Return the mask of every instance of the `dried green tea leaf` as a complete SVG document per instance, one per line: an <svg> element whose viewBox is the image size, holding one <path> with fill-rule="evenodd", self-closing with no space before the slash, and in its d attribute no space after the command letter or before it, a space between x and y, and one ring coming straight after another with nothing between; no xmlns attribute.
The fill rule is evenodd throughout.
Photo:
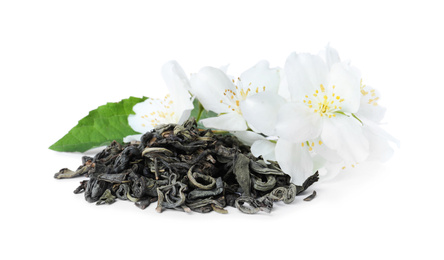
<svg viewBox="0 0 444 260"><path fill-rule="evenodd" d="M82 175L90 178L80 184L75 193L84 192L86 201L101 204L111 204L117 199L134 202L137 207L144 209L157 200L156 211L161 212L166 209L205 213L214 211L218 213L226 214L225 206L237 207L241 212L249 214L261 212L270 212L275 202L292 203L297 195L318 180L318 174L311 175L300 187L291 183L289 175L285 174L275 162L266 163L261 159L253 156L249 147L241 144L237 138L228 134L220 134L198 128L195 120L191 118L181 125L171 124L160 125L141 137L140 143L129 143L122 145L114 141L101 152L92 157L84 156L77 172L62 169L54 178L71 178Z"/></svg>
<svg viewBox="0 0 444 260"><path fill-rule="evenodd" d="M249 167L250 159L246 156L243 154L238 154L237 158L234 165L234 173L236 177L236 179L243 191L245 196L250 196L251 194L250 188L251 184L250 174Z"/></svg>
<svg viewBox="0 0 444 260"><path fill-rule="evenodd" d="M313 191L313 193L302 200L306 201L310 201L315 198L317 194L316 191Z"/></svg>
<svg viewBox="0 0 444 260"><path fill-rule="evenodd" d="M102 195L96 203L96 205L111 204L115 202L116 196L112 195L111 191L108 188Z"/></svg>

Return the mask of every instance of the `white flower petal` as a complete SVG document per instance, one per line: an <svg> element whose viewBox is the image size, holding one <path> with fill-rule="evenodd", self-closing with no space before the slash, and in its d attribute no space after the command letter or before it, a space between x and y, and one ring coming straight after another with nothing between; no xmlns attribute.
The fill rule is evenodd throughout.
<svg viewBox="0 0 444 260"><path fill-rule="evenodd" d="M226 104L231 103L227 96L224 96L225 90L233 90L234 86L231 80L227 76L224 72L219 69L211 67L203 67L198 73L191 75L190 84L191 82L191 90L192 94L196 96L206 110L210 110L216 113L220 113L231 112L231 110Z"/></svg>
<svg viewBox="0 0 444 260"><path fill-rule="evenodd" d="M324 168L327 163L328 163L326 159L321 156L317 154L311 154L313 163L313 173L317 171L319 171Z"/></svg>
<svg viewBox="0 0 444 260"><path fill-rule="evenodd" d="M191 89L188 78L180 65L176 61L172 60L164 64L162 68L162 75L165 82L168 88L170 93L178 93L185 97L188 94L189 97L188 91Z"/></svg>
<svg viewBox="0 0 444 260"><path fill-rule="evenodd" d="M363 132L366 137L369 141L369 145L370 153L368 158L366 159L369 161L374 161L385 162L392 157L394 153L394 149L390 146L386 138L381 137L381 136L374 133L371 129L371 128L364 126L363 128Z"/></svg>
<svg viewBox="0 0 444 260"><path fill-rule="evenodd" d="M265 162L270 161L276 161L275 151L276 143L263 139L265 140L258 140L253 143L251 147L251 153L255 156L257 157L262 156Z"/></svg>
<svg viewBox="0 0 444 260"><path fill-rule="evenodd" d="M278 91L278 95L279 95L287 100L285 101L290 101L291 99L291 95L289 91L287 76L284 69L280 69L280 83Z"/></svg>
<svg viewBox="0 0 444 260"><path fill-rule="evenodd" d="M171 61L162 66L162 75L167 86L169 90L171 100L171 104L165 104L168 106L172 107L179 119L178 122L170 122L173 123L178 123L180 124L187 120L191 112L194 107L191 101L191 97L188 91L191 89L189 81L184 71L176 61Z"/></svg>
<svg viewBox="0 0 444 260"><path fill-rule="evenodd" d="M243 143L250 146L256 141L265 139L265 137L257 133L250 131L232 131L231 133L235 136Z"/></svg>
<svg viewBox="0 0 444 260"><path fill-rule="evenodd" d="M183 111L181 115L181 116L177 122L177 124L181 124L185 122L187 120L188 120L191 114L192 109L188 109L184 111Z"/></svg>
<svg viewBox="0 0 444 260"><path fill-rule="evenodd" d="M338 155L337 151L330 149L327 145L323 144L322 140L319 138L318 138L308 143L313 143L313 149L315 152L317 154L329 162L339 162L343 161L343 158L342 157Z"/></svg>
<svg viewBox="0 0 444 260"><path fill-rule="evenodd" d="M234 112L231 113L223 114L216 117L206 118L199 121L207 128L211 128L220 130L231 131L243 131L247 130L247 126L245 121L241 114Z"/></svg>
<svg viewBox="0 0 444 260"><path fill-rule="evenodd" d="M327 45L325 50L321 53L324 57L329 70L330 70L333 64L338 63L340 62L340 58L338 52L333 48L329 45Z"/></svg>
<svg viewBox="0 0 444 260"><path fill-rule="evenodd" d="M381 122L384 117L386 110L386 108L379 105L380 97L380 92L375 89L369 86L363 85L361 88L361 98L359 110L356 114L359 118L364 117L375 122Z"/></svg>
<svg viewBox="0 0 444 260"><path fill-rule="evenodd" d="M132 142L133 141L140 141L141 138L143 134L139 134L137 135L133 135L127 136L123 138L123 142L128 143Z"/></svg>
<svg viewBox="0 0 444 260"><path fill-rule="evenodd" d="M275 135L275 127L277 120L278 113L281 106L285 103L285 99L274 93L270 92L260 92L260 93L250 96L245 100L240 102L240 107L243 115L249 126L257 132L261 132L268 136Z"/></svg>
<svg viewBox="0 0 444 260"><path fill-rule="evenodd" d="M285 72L287 76L287 80L292 101L300 102L304 99L305 95L312 95L321 84L325 84L327 80L328 68L326 64L321 57L314 55L304 53L300 54L292 53L287 59L285 66Z"/></svg>
<svg viewBox="0 0 444 260"><path fill-rule="evenodd" d="M344 167L345 163L344 161L338 162L329 162L327 161L323 169L319 171L320 177L320 181L329 181L336 177Z"/></svg>
<svg viewBox="0 0 444 260"><path fill-rule="evenodd" d="M347 161L360 162L364 161L369 156L369 143L362 132L362 127L359 121L353 118L338 114L334 117L324 120L324 123L321 138L322 142L330 148L337 151L339 155Z"/></svg>
<svg viewBox="0 0 444 260"><path fill-rule="evenodd" d="M281 138L277 142L275 149L275 153L276 159L280 166L283 171L288 174L292 177L292 182L297 185L301 185L309 176L313 174L313 162L308 150L306 146L302 147L301 143L293 143L288 141Z"/></svg>
<svg viewBox="0 0 444 260"><path fill-rule="evenodd" d="M167 110L166 112L161 100L157 99L152 99L150 98L133 106L133 110L135 113L128 116L128 122L132 129L135 131L143 134L153 129L157 124L162 123L166 123L165 120L166 118L159 117L159 112L162 113L169 114ZM178 121L173 121L167 123L174 123ZM178 120L178 117L173 119Z"/></svg>
<svg viewBox="0 0 444 260"><path fill-rule="evenodd" d="M280 82L280 69L276 68L270 69L268 61L261 61L251 68L246 71L240 75L240 78L245 89L246 88L251 88L251 93L255 93L255 90L264 91L264 86L266 91L271 91L277 94Z"/></svg>
<svg viewBox="0 0 444 260"><path fill-rule="evenodd" d="M339 109L344 112L355 113L358 111L360 103L361 96L360 89L360 79L361 79L359 71L355 68L350 66L347 64L342 62L333 64L329 74L329 87L334 87L334 89L330 89L336 96L337 99L343 100L340 105L343 108Z"/></svg>
<svg viewBox="0 0 444 260"><path fill-rule="evenodd" d="M322 130L322 122L321 118L318 113L315 113L306 106L302 104L294 103L287 103L282 105L278 115L278 119L276 125L276 133L279 137L284 138L293 142L298 143L317 138L320 134Z"/></svg>
<svg viewBox="0 0 444 260"><path fill-rule="evenodd" d="M363 118L376 122L381 122L385 115L386 109L386 108L379 105L374 105L366 103L361 103L359 110L356 114L356 116L362 120Z"/></svg>
<svg viewBox="0 0 444 260"><path fill-rule="evenodd" d="M228 70L228 69L230 65L231 64L225 64L227 65L220 66L219 69L225 73L226 75ZM227 76L231 79L233 77L229 76Z"/></svg>
<svg viewBox="0 0 444 260"><path fill-rule="evenodd" d="M389 142L396 144L399 149L401 143L395 138L388 133L383 129L376 123L370 120L363 118L363 124L364 122L363 132L367 139L368 137L369 143L370 154L368 158L369 161L374 161L385 162L393 155L394 151Z"/></svg>

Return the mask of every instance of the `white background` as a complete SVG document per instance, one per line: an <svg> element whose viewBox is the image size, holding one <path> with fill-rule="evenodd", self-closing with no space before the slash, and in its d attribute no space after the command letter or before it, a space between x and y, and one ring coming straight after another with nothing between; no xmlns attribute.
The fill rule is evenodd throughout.
<svg viewBox="0 0 444 260"><path fill-rule="evenodd" d="M0 1L1 170L0 206L1 210L0 253L2 259L129 259L155 257L159 259L221 259L247 257L254 259L381 259L443 259L443 152L442 126L444 93L443 9L437 1L204 1L16 1ZM318 195L311 203L302 201L303 196L290 205L277 204L271 214L245 215L230 207L229 215L186 213L169 210L157 214L153 205L142 211L130 203L121 201L109 206L96 206L85 201L82 195L72 194L81 179L55 180L52 175L64 166L73 169L80 165L82 154L53 152L47 148L72 128L83 117L98 106L132 96L162 97L167 93L160 74L160 67L168 60L176 59L187 73L197 72L204 65L219 66L230 64L231 74L239 73L263 59L269 60L272 66L282 66L292 51L317 53L329 43L338 50L342 59L348 59L361 70L364 82L378 89L382 94L381 104L387 106L386 129L401 141L401 147L387 164L364 164L353 171L345 171L335 180L314 185Z"/></svg>

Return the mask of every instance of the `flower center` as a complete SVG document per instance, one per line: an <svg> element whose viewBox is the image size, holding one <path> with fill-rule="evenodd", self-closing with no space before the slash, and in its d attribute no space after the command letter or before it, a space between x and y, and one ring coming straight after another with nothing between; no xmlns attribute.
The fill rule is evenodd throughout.
<svg viewBox="0 0 444 260"><path fill-rule="evenodd" d="M227 97L225 100L221 99L219 103L227 105L230 110L237 113L242 114L241 110L240 109L240 101L241 101L245 100L248 96L253 94L256 93L262 92L266 90L265 86L262 87L250 88L252 84L251 82L249 83L247 88L244 87L242 82L240 78L238 77L237 83L234 79L232 81L235 87L234 91L230 89L225 89L223 95Z"/></svg>
<svg viewBox="0 0 444 260"><path fill-rule="evenodd" d="M366 100L368 104L375 106L378 106L377 100L378 102L379 98L376 93L375 89L373 89L362 84L362 78L361 81L360 87L361 93L367 100ZM371 89L368 89L369 88Z"/></svg>
<svg viewBox="0 0 444 260"><path fill-rule="evenodd" d="M343 108L339 105L345 100L334 92L335 86L332 86L332 90L329 94L321 83L320 86L311 96L306 95L303 101L309 108L313 110L314 113L318 113L321 117L326 116L330 118L336 116L335 112L339 111Z"/></svg>
<svg viewBox="0 0 444 260"><path fill-rule="evenodd" d="M160 124L177 122L179 119L177 114L176 116L174 109L172 108L173 102L170 97L170 94L167 94L163 100L157 99L153 99L148 103L158 110L154 110L147 114L141 116L143 120L142 126L144 127L148 124L154 127Z"/></svg>
<svg viewBox="0 0 444 260"><path fill-rule="evenodd" d="M307 142L302 142L301 145L303 147L308 147L308 149L310 152L313 151L313 147L315 147L315 142L313 141L309 142L311 141L305 141ZM321 145L324 143L320 140L319 139L316 143L316 145Z"/></svg>

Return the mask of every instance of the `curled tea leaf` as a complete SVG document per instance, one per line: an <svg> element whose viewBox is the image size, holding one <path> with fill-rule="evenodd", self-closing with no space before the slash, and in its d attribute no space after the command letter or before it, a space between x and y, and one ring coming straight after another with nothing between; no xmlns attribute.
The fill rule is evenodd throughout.
<svg viewBox="0 0 444 260"><path fill-rule="evenodd" d="M310 201L313 200L316 196L317 195L316 191L313 191L313 193L302 200L306 201Z"/></svg>
<svg viewBox="0 0 444 260"><path fill-rule="evenodd" d="M243 191L245 196L250 196L251 192L250 188L251 184L250 174L249 167L250 159L246 156L242 154L238 154L234 165L234 171L233 171L236 177L236 179Z"/></svg>
<svg viewBox="0 0 444 260"><path fill-rule="evenodd" d="M209 190L214 188L216 184L216 180L213 177L196 172L192 172L193 167L191 167L188 172L187 175L190 182L193 186L202 190ZM205 185L200 183L195 179L198 178L207 183L209 183Z"/></svg>
<svg viewBox="0 0 444 260"><path fill-rule="evenodd" d="M251 197L243 196L242 196L235 200L235 207L239 209L242 212L248 214L255 214L261 211L266 211L264 212L270 213L273 206L273 204L268 198L264 197L259 199L255 199Z"/></svg>
<svg viewBox="0 0 444 260"><path fill-rule="evenodd" d="M276 179L274 176L270 175L266 175L266 180L264 183L260 178L253 176L252 181L253 179L253 185L254 189L261 191L268 191L274 188L276 184Z"/></svg>
<svg viewBox="0 0 444 260"><path fill-rule="evenodd" d="M111 204L115 202L116 197L112 195L111 191L108 188L102 195L97 202L96 205Z"/></svg>

